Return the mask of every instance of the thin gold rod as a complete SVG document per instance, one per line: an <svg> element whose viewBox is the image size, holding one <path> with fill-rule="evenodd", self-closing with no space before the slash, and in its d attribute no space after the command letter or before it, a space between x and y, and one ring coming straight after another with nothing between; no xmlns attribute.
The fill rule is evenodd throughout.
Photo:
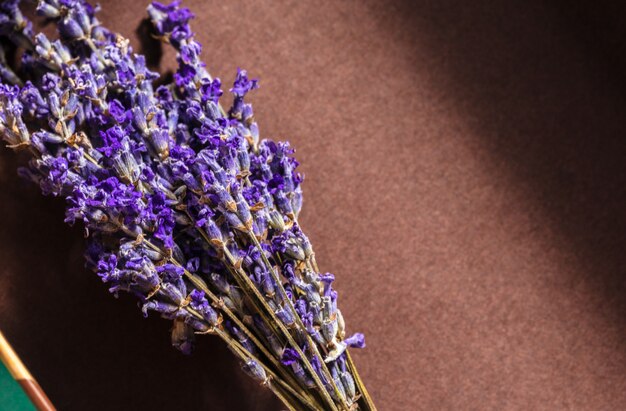
<svg viewBox="0 0 626 411"><path fill-rule="evenodd" d="M0 331L0 361L4 364L11 375L20 385L35 407L40 411L56 411L56 409L40 386L30 373L11 346L2 333Z"/></svg>

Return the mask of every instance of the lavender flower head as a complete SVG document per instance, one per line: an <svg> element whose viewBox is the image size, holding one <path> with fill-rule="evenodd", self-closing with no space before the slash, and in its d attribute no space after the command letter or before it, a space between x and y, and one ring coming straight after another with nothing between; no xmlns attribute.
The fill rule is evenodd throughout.
<svg viewBox="0 0 626 411"><path fill-rule="evenodd" d="M154 84L161 77L147 68L144 56L134 53L126 39L103 26L96 18L97 8L82 0L38 0L37 14L55 23L60 37L54 40L34 31L20 10L20 2L15 0L0 4L0 134L11 149L28 151L32 158L19 174L39 185L44 194L63 197L67 203L65 221L71 224L81 222L88 237L86 262L116 297L121 291L135 295L145 316L153 312L172 321L172 344L186 354L192 352L198 334L213 334L225 341L252 378L272 390L290 409L375 409L349 355L349 347L365 347L363 334L347 335L331 274L320 274L311 243L300 227L298 216L302 207L301 175L289 143L261 139L252 108L245 97L260 85L240 69L232 87L233 105L225 111L219 103L222 92L220 79L210 77L201 58L202 49L189 25L194 15L178 1L165 5L155 1L147 8L156 36L175 49L178 63L171 83ZM7 47L24 50L18 70L8 65L3 55Z"/></svg>

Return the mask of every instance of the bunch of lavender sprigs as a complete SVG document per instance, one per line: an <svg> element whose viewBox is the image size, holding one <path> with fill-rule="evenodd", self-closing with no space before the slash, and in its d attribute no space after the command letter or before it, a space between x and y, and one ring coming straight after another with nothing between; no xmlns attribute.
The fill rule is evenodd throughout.
<svg viewBox="0 0 626 411"><path fill-rule="evenodd" d="M53 40L38 32L21 12L19 0L0 2L0 134L10 148L30 153L31 159L19 174L39 184L44 195L62 196L67 199L66 222L82 221L89 240L85 259L114 294L125 291L136 296L145 315L151 310L173 321L172 344L186 354L192 350L195 334L212 334L222 339L241 361L245 372L268 388L290 409L366 410L375 409L346 348L365 346L362 333L346 337L344 320L337 306L337 292L332 288L333 274L320 274L312 247L297 220L302 204L301 178L288 143L260 140L251 105L244 102L244 96L258 85L241 69L231 89L235 101L226 113L218 103L222 93L220 81L210 76L200 59L201 47L188 25L193 15L176 1L168 6L155 2L147 8L156 36L176 50L178 66L171 83L153 87L159 75L147 69L144 56L132 52L128 40L102 26L95 16L98 9L82 0L39 0L35 10L46 22L55 23L60 38ZM4 52L22 52L18 68L11 69Z"/></svg>

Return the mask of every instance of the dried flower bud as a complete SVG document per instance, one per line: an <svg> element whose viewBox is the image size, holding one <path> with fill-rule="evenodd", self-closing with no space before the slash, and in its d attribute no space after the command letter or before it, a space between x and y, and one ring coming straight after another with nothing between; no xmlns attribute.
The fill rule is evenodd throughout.
<svg viewBox="0 0 626 411"><path fill-rule="evenodd" d="M245 372L258 382L263 384L267 383L267 376L262 366L253 360L248 360L242 367Z"/></svg>
<svg viewBox="0 0 626 411"><path fill-rule="evenodd" d="M349 399L355 399L356 395L356 389L354 379L350 373L347 369L345 361L342 355L337 361L340 371L340 375L346 394Z"/></svg>
<svg viewBox="0 0 626 411"><path fill-rule="evenodd" d="M195 336L193 327L186 323L183 318L177 318L174 322L172 330L172 344L175 348L179 349L182 353L188 355L192 353L195 341Z"/></svg>
<svg viewBox="0 0 626 411"><path fill-rule="evenodd" d="M44 1L39 1L36 10L37 14L38 14L47 18L53 19L59 17L60 15L60 10L52 5Z"/></svg>
<svg viewBox="0 0 626 411"><path fill-rule="evenodd" d="M64 37L71 40L82 39L85 35L83 29L79 23L74 18L74 12L69 12L66 16L62 18L58 26L60 35Z"/></svg>

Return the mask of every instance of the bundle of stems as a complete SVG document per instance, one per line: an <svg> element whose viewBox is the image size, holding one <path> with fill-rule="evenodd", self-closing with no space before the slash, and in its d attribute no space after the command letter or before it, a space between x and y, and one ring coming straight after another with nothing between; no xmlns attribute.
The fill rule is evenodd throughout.
<svg viewBox="0 0 626 411"><path fill-rule="evenodd" d="M201 48L190 28L191 12L176 2L169 5L153 2L147 9L157 37L176 50L178 66L171 82L146 68L145 57L132 51L127 39L101 25L95 15L99 9L82 0L40 0L36 7L37 14L58 28L57 40L33 31L32 24L23 16L19 0L0 2L0 135L10 148L30 154L29 166L20 169L20 174L38 184L44 194L65 197L67 223L82 222L88 241L86 260L115 295L123 291L135 295L144 314L155 312L172 321L172 344L184 353L191 353L197 334L212 334L225 342L250 376L272 391L289 409L368 410L376 409L351 359L348 347L364 347L363 334L346 335L344 319L337 305L337 293L332 286L334 275L320 272L312 246L297 220L302 204L301 177L289 143L261 139L251 106L243 98L259 84L240 69L232 88L233 104L226 112L219 103L222 93L220 80L210 76L200 58ZM17 68L7 63L4 52L17 49L22 53Z"/></svg>

